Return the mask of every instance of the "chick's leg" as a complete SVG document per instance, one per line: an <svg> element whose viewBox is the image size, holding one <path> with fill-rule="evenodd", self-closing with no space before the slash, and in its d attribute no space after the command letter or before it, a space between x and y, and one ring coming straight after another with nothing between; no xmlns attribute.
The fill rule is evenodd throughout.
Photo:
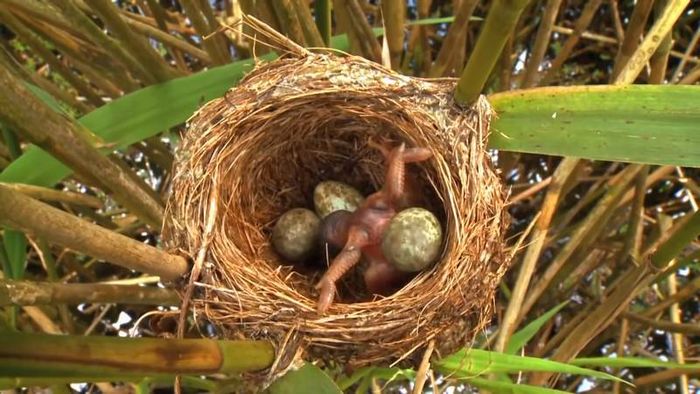
<svg viewBox="0 0 700 394"><path fill-rule="evenodd" d="M334 299L336 291L336 282L350 269L359 262L362 254L361 250L369 241L369 236L367 232L359 227L353 226L348 230L348 240L344 248L333 261L327 271L315 287L320 292L316 310L321 314L325 313L332 303Z"/></svg>

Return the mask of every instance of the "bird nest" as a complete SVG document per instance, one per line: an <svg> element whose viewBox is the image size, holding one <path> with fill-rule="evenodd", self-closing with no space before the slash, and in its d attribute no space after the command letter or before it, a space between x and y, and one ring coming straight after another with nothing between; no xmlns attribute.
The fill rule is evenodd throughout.
<svg viewBox="0 0 700 394"><path fill-rule="evenodd" d="M414 362L421 348L434 339L436 350L445 355L469 344L491 319L494 292L509 263L504 253L503 233L507 224L504 190L492 166L486 146L492 110L483 96L470 108L462 108L453 101L454 79L427 80L403 76L368 60L352 56L313 53L277 37L283 57L258 66L224 96L207 103L192 117L178 155L163 235L167 248L196 260L199 255L204 263L191 304L196 314L219 328L225 338L270 339L276 346L277 361L272 372L282 371L294 359L334 361L343 365L360 366L373 363ZM363 295L357 276L349 275L339 283L340 295L325 315L316 312L318 292L313 288L326 269L300 268L280 259L271 248L271 229L281 214L293 207L312 207L314 187L322 180L335 180L350 184L366 195L382 188L385 169L381 154L367 144L377 138L430 149L434 155L425 162L406 167L423 192L427 207L436 214L443 226L444 244L440 259L391 296L384 297Z"/></svg>

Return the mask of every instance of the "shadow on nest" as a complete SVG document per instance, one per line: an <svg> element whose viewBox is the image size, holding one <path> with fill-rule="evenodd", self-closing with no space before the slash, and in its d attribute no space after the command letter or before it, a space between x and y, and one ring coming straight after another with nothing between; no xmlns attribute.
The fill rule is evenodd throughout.
<svg viewBox="0 0 700 394"><path fill-rule="evenodd" d="M295 359L332 361L353 367L371 364L416 361L420 349L434 339L437 351L445 355L469 344L491 319L494 292L510 261L505 257L503 235L508 220L504 208L505 192L492 166L486 146L492 110L483 96L471 108L461 108L453 101L454 79L427 80L403 76L360 57L309 52L253 20L254 28L283 55L277 60L258 66L223 97L210 101L192 117L178 156L163 236L169 249L193 258L202 251L206 257L193 305L196 314L217 326L226 338L269 339L276 345L277 360L270 373L282 371ZM323 317L316 312L317 291L313 289L323 271L300 273L279 258L271 249L270 232L279 215L293 207L312 207L312 192L318 182L331 179L346 182L366 195L382 187L384 171L381 155L367 143L376 137L430 149L434 157L409 169L417 178L433 212L440 218L446 238L439 261L391 296L353 302L342 296Z"/></svg>

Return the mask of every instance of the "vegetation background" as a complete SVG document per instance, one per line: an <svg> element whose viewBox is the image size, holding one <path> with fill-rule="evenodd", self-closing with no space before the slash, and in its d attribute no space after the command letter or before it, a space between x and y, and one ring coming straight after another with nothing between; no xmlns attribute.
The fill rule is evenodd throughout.
<svg viewBox="0 0 700 394"><path fill-rule="evenodd" d="M53 392L146 392L171 389L178 373L183 391L229 392L243 389L236 373L268 367L272 357L269 343L201 340L118 339L175 335L178 296L160 284L187 272L186 261L157 249L173 158L187 118L205 101L220 96L252 67L251 55L275 56L254 45L246 28L236 23L244 13L255 16L307 48L330 46L389 65L403 74L425 77L461 76L455 98L466 104L484 92L500 114L493 127L494 160L511 192L513 268L502 282L492 327L469 351L425 362L414 370L378 365L345 376L339 369L322 371L311 364L273 384L271 392L409 392L555 392L693 392L698 389L700 316L699 234L700 92L696 85L700 79L700 2L665 0L490 0L332 0L179 0L0 0L0 223L4 227L0 249L0 389L50 387ZM192 356L185 361L171 356L179 351ZM172 318L149 313L170 311ZM522 90L557 85L565 88ZM191 326L186 336L201 335Z"/></svg>

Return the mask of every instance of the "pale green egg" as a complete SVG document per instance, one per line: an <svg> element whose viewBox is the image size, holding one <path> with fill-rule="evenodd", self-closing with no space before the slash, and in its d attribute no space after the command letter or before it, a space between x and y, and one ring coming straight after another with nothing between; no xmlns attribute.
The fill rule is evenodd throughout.
<svg viewBox="0 0 700 394"><path fill-rule="evenodd" d="M283 214L278 220L274 227L272 234L272 244L275 251L285 259L294 262L302 261L311 255L317 246L320 226L321 221L313 211L303 208L294 208Z"/></svg>
<svg viewBox="0 0 700 394"><path fill-rule="evenodd" d="M428 210L421 208L410 208L400 212L391 220L382 240L381 249L387 259L398 269L405 272L418 272L428 267L438 258L442 248L443 235L442 228L436 216Z"/></svg>
<svg viewBox="0 0 700 394"><path fill-rule="evenodd" d="M319 183L314 190L313 197L315 210L321 220L331 213L340 210L346 210L352 212L358 208L364 200L364 198L361 193L351 186L341 182L333 181L325 181Z"/></svg>

